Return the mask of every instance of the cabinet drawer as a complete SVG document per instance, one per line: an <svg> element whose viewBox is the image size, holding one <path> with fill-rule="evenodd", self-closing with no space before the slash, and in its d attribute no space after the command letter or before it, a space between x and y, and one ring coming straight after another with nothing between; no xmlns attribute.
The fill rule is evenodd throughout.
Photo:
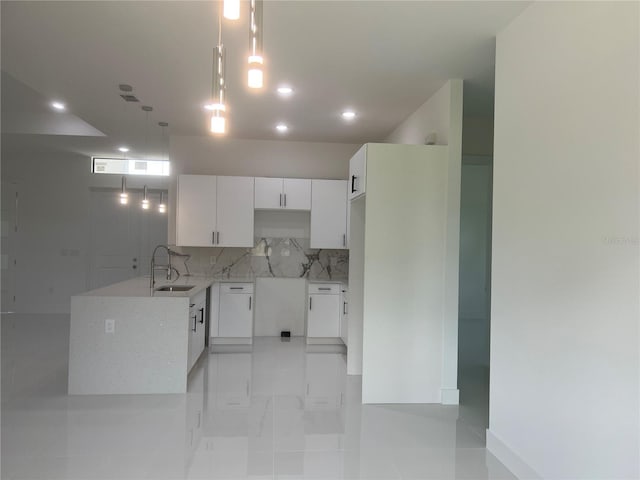
<svg viewBox="0 0 640 480"><path fill-rule="evenodd" d="M308 294L339 294L341 289L339 284L309 284L308 289Z"/></svg>
<svg viewBox="0 0 640 480"><path fill-rule="evenodd" d="M220 292L226 294L249 294L253 293L253 287L254 287L253 283L221 283L220 286Z"/></svg>

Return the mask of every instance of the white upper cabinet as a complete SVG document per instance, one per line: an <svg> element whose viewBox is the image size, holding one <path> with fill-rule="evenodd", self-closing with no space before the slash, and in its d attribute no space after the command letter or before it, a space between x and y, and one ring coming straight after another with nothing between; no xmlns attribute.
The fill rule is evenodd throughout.
<svg viewBox="0 0 640 480"><path fill-rule="evenodd" d="M180 175L178 179L177 198L176 239L176 246L213 246L215 239L217 202L216 189L216 176L198 175Z"/></svg>
<svg viewBox="0 0 640 480"><path fill-rule="evenodd" d="M301 210L311 210L311 180L307 179L287 179L277 178L255 177L255 209L278 209Z"/></svg>
<svg viewBox="0 0 640 480"><path fill-rule="evenodd" d="M180 175L178 179L178 188L176 230L176 245L185 246L253 247L253 177L221 177L202 175Z"/></svg>
<svg viewBox="0 0 640 480"><path fill-rule="evenodd" d="M235 247L252 247L254 243L254 204L253 200L254 182L253 177L236 177L218 176L217 181L217 230L216 246Z"/></svg>
<svg viewBox="0 0 640 480"><path fill-rule="evenodd" d="M363 145L354 155L351 159L349 165L349 200L354 199L365 193L366 189L366 165L367 145Z"/></svg>
<svg viewBox="0 0 640 480"><path fill-rule="evenodd" d="M283 181L284 207L293 210L311 210L311 194L312 188L310 179L295 179L285 178Z"/></svg>
<svg viewBox="0 0 640 480"><path fill-rule="evenodd" d="M283 198L283 178L277 178L255 177L255 209L277 209L282 208Z"/></svg>
<svg viewBox="0 0 640 480"><path fill-rule="evenodd" d="M312 202L310 232L310 248L341 249L347 248L347 190L348 182L343 180L312 180Z"/></svg>

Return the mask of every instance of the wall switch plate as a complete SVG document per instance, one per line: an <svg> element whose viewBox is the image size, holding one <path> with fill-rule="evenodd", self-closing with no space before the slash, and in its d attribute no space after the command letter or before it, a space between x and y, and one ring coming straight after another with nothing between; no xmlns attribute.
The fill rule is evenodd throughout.
<svg viewBox="0 0 640 480"><path fill-rule="evenodd" d="M113 319L105 319L105 333L113 334L115 331L115 320Z"/></svg>

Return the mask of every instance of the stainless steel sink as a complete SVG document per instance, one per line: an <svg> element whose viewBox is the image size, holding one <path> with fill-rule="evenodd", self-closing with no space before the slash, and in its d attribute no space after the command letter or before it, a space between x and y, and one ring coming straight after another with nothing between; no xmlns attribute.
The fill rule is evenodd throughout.
<svg viewBox="0 0 640 480"><path fill-rule="evenodd" d="M192 285L167 285L156 288L155 291L162 292L185 292L190 290L195 287Z"/></svg>

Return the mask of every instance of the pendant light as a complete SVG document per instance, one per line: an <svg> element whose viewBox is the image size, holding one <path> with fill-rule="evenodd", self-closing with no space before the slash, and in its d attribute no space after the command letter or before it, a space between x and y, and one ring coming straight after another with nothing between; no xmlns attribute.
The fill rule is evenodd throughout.
<svg viewBox="0 0 640 480"><path fill-rule="evenodd" d="M142 209L147 210L149 209L150 205L148 198L147 185L144 185L143 192L143 199L141 203Z"/></svg>
<svg viewBox="0 0 640 480"><path fill-rule="evenodd" d="M264 78L263 65L264 61L263 54L263 41L262 28L263 6L263 0L250 0L250 53L248 59L248 87L254 89L262 88L264 84Z"/></svg>
<svg viewBox="0 0 640 480"><path fill-rule="evenodd" d="M222 42L222 22L219 16L218 44L213 51L212 93L212 103L210 107L212 111L210 122L210 131L214 134L221 135L226 133L226 114L225 95L226 91L225 76L225 51Z"/></svg>
<svg viewBox="0 0 640 480"><path fill-rule="evenodd" d="M121 192L119 196L119 200L120 204L124 205L128 204L128 194L126 190L126 177L122 175L121 186Z"/></svg>
<svg viewBox="0 0 640 480"><path fill-rule="evenodd" d="M158 212L161 213L166 213L166 205L164 201L164 191L161 191L160 194L160 202L158 205Z"/></svg>
<svg viewBox="0 0 640 480"><path fill-rule="evenodd" d="M223 7L223 14L224 18L231 20L238 20L240 17L240 0L224 0Z"/></svg>

